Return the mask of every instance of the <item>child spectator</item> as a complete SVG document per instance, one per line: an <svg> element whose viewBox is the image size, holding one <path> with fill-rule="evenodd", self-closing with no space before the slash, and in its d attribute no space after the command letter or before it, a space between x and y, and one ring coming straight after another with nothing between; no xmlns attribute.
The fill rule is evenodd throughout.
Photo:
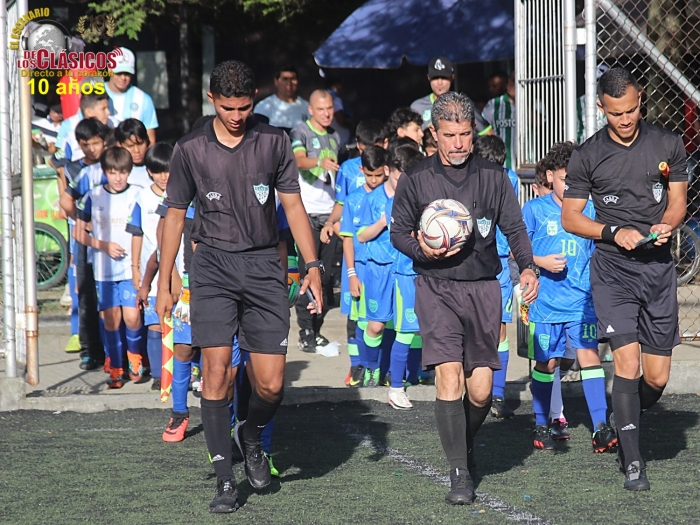
<svg viewBox="0 0 700 525"><path fill-rule="evenodd" d="M104 322L105 345L110 356L110 373L109 388L121 388L124 383L124 373L122 357L122 341L120 331L123 321L126 326L127 353L130 379L138 383L143 377L142 359L140 354L141 334L141 317L136 305L137 292L132 283L132 259L126 248L130 246L130 236L125 230L129 212L140 188L129 184L127 180L132 168L132 159L127 150L117 147L105 149L99 161L107 179L107 184L89 189L80 202L76 212L75 239L82 244L94 249L94 268L99 310Z"/></svg>

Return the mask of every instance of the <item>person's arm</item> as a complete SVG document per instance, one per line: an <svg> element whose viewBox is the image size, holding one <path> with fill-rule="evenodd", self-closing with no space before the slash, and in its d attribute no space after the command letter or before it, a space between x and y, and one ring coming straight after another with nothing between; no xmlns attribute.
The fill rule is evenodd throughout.
<svg viewBox="0 0 700 525"><path fill-rule="evenodd" d="M328 245L334 232L334 225L339 221L342 214L343 209L343 205L337 202L335 202L333 209L328 219L325 223L320 233L320 240Z"/></svg>
<svg viewBox="0 0 700 525"><path fill-rule="evenodd" d="M278 190L278 195L285 212L292 234L303 260L307 263L318 260L315 248L310 222L299 193L284 193ZM323 296L321 288L321 274L319 268L314 267L308 269L300 290L300 295L306 294L306 289L310 289L318 307L318 312L313 307L313 303L309 304L311 312L320 314L323 310Z"/></svg>
<svg viewBox="0 0 700 525"><path fill-rule="evenodd" d="M132 262L131 266L132 272L132 282L137 290L140 286L141 278L141 273L143 270L140 266L140 260L143 243L143 236L132 235L131 249L132 257Z"/></svg>
<svg viewBox="0 0 700 525"><path fill-rule="evenodd" d="M148 297L151 285L154 278L158 271L158 266L157 251L154 251L149 258L146 264L146 268L144 270L143 278L140 286L138 289L137 304L144 306L148 306Z"/></svg>
<svg viewBox="0 0 700 525"><path fill-rule="evenodd" d="M65 191L60 194L59 201L59 205L62 210L66 215L68 217L75 220L76 216L76 208L75 201L71 195L66 191Z"/></svg>
<svg viewBox="0 0 700 525"><path fill-rule="evenodd" d="M358 242L365 243L374 239L380 235L387 226L386 217L383 213L379 220L369 226L363 227L357 230L357 234Z"/></svg>
<svg viewBox="0 0 700 525"><path fill-rule="evenodd" d="M309 158L305 149L301 151L297 149L294 154L300 169L309 170L318 166L327 171L336 171L340 168L336 161L329 157L319 158Z"/></svg>
<svg viewBox="0 0 700 525"><path fill-rule="evenodd" d="M91 227L90 223L77 218L76 224L73 230L73 236L76 241L88 247L107 253L111 258L116 259L124 257L125 251L117 242L109 242L100 240L90 235L89 231Z"/></svg>
<svg viewBox="0 0 700 525"><path fill-rule="evenodd" d="M147 135L151 144L155 144L156 142L156 130L154 129L147 129Z"/></svg>

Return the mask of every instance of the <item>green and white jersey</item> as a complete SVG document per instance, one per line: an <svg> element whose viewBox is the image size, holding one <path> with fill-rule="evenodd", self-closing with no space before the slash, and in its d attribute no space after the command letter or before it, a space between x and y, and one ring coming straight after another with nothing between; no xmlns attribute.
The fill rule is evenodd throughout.
<svg viewBox="0 0 700 525"><path fill-rule="evenodd" d="M299 181L302 200L308 214L330 214L334 206L335 172L329 172L318 166L308 169L299 169ZM291 132L291 139L293 152L305 151L308 158L322 159L330 157L337 162L340 139L338 133L330 127L322 131L314 128L310 120L294 126Z"/></svg>
<svg viewBox="0 0 700 525"><path fill-rule="evenodd" d="M515 105L511 103L507 94L504 94L488 101L482 112L484 119L492 126L494 133L502 139L506 146L507 154L504 166L509 169L515 170L516 166L517 143L516 124L516 110Z"/></svg>
<svg viewBox="0 0 700 525"><path fill-rule="evenodd" d="M582 144L584 142L585 132L585 95L583 95L577 99L577 140L578 144ZM592 135L607 125L607 119L602 111L596 106L596 121L595 128L591 134Z"/></svg>
<svg viewBox="0 0 700 525"><path fill-rule="evenodd" d="M424 130L431 125L431 117L432 107L436 99L435 93L431 93L416 100L411 104L410 109L421 115L423 123L421 128Z"/></svg>

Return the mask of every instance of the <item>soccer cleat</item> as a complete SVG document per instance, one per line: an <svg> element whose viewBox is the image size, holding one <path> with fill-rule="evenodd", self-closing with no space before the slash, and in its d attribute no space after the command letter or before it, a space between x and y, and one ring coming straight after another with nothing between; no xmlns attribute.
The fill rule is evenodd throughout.
<svg viewBox="0 0 700 525"><path fill-rule="evenodd" d="M358 366L354 368L351 379L347 385L349 387L358 387L363 385L363 381L364 377L365 369L362 365L358 365Z"/></svg>
<svg viewBox="0 0 700 525"><path fill-rule="evenodd" d="M313 331L308 329L304 329L299 331L299 339L298 343L299 349L304 352L311 353L316 353L316 340L315 335Z"/></svg>
<svg viewBox="0 0 700 525"><path fill-rule="evenodd" d="M139 383L143 379L144 375L144 369L142 363L142 358L140 354L136 354L129 352L127 354L128 360L128 364L129 376L130 380L135 383Z"/></svg>
<svg viewBox="0 0 700 525"><path fill-rule="evenodd" d="M268 460L270 468L270 472L271 476L278 477L280 476L279 471L275 468L273 464L272 457L266 453L264 453L266 457Z"/></svg>
<svg viewBox="0 0 700 525"><path fill-rule="evenodd" d="M345 386L350 386L350 382L352 378L353 372L356 368L356 367L351 366L347 375L344 381Z"/></svg>
<svg viewBox="0 0 700 525"><path fill-rule="evenodd" d="M392 374L388 373L384 376L379 378L379 383L378 381L379 386L383 386L390 387L391 385L391 375Z"/></svg>
<svg viewBox="0 0 700 525"><path fill-rule="evenodd" d="M329 340L322 335L321 334L317 334L315 338L315 346L318 347L323 347L327 346L330 342Z"/></svg>
<svg viewBox="0 0 700 525"><path fill-rule="evenodd" d="M161 388L161 379L159 378L153 378L153 381L151 385L150 390L152 392L160 392Z"/></svg>
<svg viewBox="0 0 700 525"><path fill-rule="evenodd" d="M553 439L557 441L570 439L570 434L568 426L568 422L563 418L559 418L553 420L550 426L551 435Z"/></svg>
<svg viewBox="0 0 700 525"><path fill-rule="evenodd" d="M497 397L492 399L491 412L492 416L498 419L505 419L514 417L515 414L513 410L506 404L504 398Z"/></svg>
<svg viewBox="0 0 700 525"><path fill-rule="evenodd" d="M408 396L403 388L389 388L388 401L391 406L396 409L401 410L405 410L412 409L413 407L409 400Z"/></svg>
<svg viewBox="0 0 700 525"><path fill-rule="evenodd" d="M111 360L109 356L105 356L105 361L103 366L103 370L104 372L109 374L110 373L111 365Z"/></svg>
<svg viewBox="0 0 700 525"><path fill-rule="evenodd" d="M108 388L113 389L118 389L122 388L124 384L123 375L124 373L123 368L110 368L110 377L107 382Z"/></svg>
<svg viewBox="0 0 700 525"><path fill-rule="evenodd" d="M172 412L172 414L168 424L162 436L163 441L173 443L184 441L189 419L189 413L182 413Z"/></svg>
<svg viewBox="0 0 700 525"><path fill-rule="evenodd" d="M596 428L596 430L593 434L592 439L592 445L595 453L602 453L611 450L617 446L618 440L616 433L610 426L603 423L599 423Z"/></svg>
<svg viewBox="0 0 700 525"><path fill-rule="evenodd" d="M473 482L467 470L456 468L450 472L450 483L451 487L445 498L446 503L453 505L471 505L474 499L474 487Z"/></svg>
<svg viewBox="0 0 700 525"><path fill-rule="evenodd" d="M375 387L379 386L379 376L380 372L379 368L372 370L367 368L364 372L363 387Z"/></svg>
<svg viewBox="0 0 700 525"><path fill-rule="evenodd" d="M78 334L73 334L69 339L66 345L65 350L66 353L76 353L81 351L81 347Z"/></svg>
<svg viewBox="0 0 700 525"><path fill-rule="evenodd" d="M217 481L217 486L215 496L209 506L209 513L232 513L240 507L237 501L238 494L235 479L222 479Z"/></svg>
<svg viewBox="0 0 700 525"><path fill-rule="evenodd" d="M533 444L534 448L542 450L555 450L555 444L552 438L551 433L549 428L545 426L537 426L533 433Z"/></svg>
<svg viewBox="0 0 700 525"><path fill-rule="evenodd" d="M641 467L639 461L634 461L626 468L626 479L624 483L624 489L631 491L645 491L650 490L650 484L646 475L646 469Z"/></svg>
<svg viewBox="0 0 700 525"><path fill-rule="evenodd" d="M97 370L103 368L104 364L105 363L99 362L92 357L88 356L81 357L81 362L79 366L80 369L86 371L92 371Z"/></svg>
<svg viewBox="0 0 700 525"><path fill-rule="evenodd" d="M269 485L271 481L271 475L270 464L265 454L259 441L255 445L251 446L247 444L242 440L241 433L242 425L246 422L239 422L234 426L233 435L234 439L241 453L244 457L245 465L245 471L248 481L254 489L263 489Z"/></svg>

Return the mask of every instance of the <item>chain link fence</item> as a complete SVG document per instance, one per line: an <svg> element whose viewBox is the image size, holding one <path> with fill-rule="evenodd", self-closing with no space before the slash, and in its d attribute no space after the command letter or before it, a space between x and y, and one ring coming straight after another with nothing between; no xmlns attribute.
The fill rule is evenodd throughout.
<svg viewBox="0 0 700 525"><path fill-rule="evenodd" d="M628 69L639 81L643 91L642 112L646 121L658 124L683 136L688 154L689 187L688 196L688 213L685 223L674 237L673 248L679 279L680 330L683 339L700 339L700 218L700 93L697 88L700 84L700 0L598 0L597 29L598 63L613 67L619 66Z"/></svg>

